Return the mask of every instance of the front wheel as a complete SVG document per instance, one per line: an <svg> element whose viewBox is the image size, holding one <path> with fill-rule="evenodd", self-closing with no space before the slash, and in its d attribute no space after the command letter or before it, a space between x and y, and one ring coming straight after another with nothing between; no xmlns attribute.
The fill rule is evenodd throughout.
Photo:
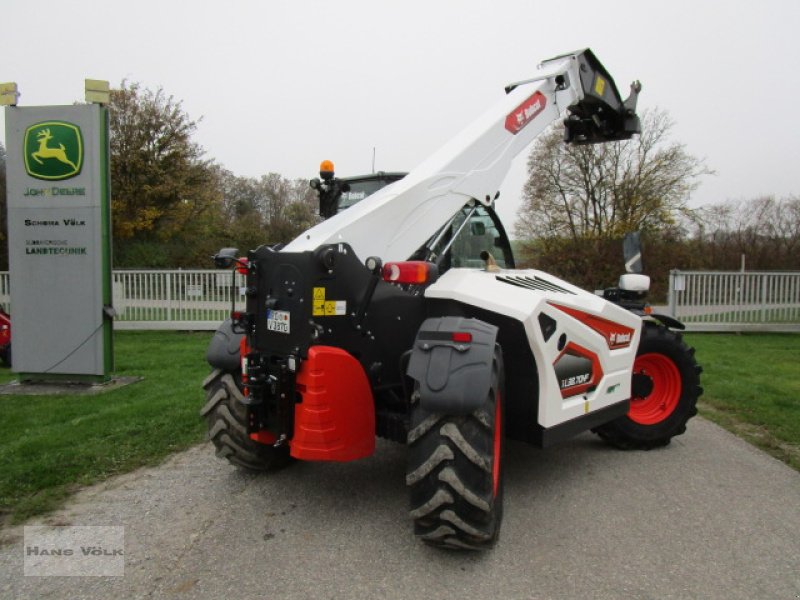
<svg viewBox="0 0 800 600"><path fill-rule="evenodd" d="M411 425L408 436L409 458L406 482L410 489L411 511L416 535L429 544L443 547L479 550L493 546L497 539L502 519L503 482L502 459L504 440L503 384L504 376L501 350L496 346L492 364L485 367L492 369L491 387L483 405L469 415L448 415L426 411L419 404L417 391L411 414Z"/></svg>
<svg viewBox="0 0 800 600"><path fill-rule="evenodd" d="M641 340L633 366L632 396L628 413L593 430L604 440L617 447L625 449L651 449L669 444L672 438L685 432L687 421L697 413L697 400L703 391L699 384L699 376L702 370L695 360L694 349L687 346L679 333L649 322L644 324Z"/></svg>

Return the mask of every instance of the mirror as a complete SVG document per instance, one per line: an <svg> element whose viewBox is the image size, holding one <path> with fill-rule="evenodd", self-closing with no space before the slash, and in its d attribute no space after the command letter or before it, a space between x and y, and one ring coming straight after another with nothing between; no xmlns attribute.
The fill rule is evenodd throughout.
<svg viewBox="0 0 800 600"><path fill-rule="evenodd" d="M625 264L625 272L640 274L643 272L642 253L640 234L638 231L626 234L623 243L623 253Z"/></svg>
<svg viewBox="0 0 800 600"><path fill-rule="evenodd" d="M235 263L239 250L236 248L222 248L213 258L215 267L219 269L224 269L231 268Z"/></svg>

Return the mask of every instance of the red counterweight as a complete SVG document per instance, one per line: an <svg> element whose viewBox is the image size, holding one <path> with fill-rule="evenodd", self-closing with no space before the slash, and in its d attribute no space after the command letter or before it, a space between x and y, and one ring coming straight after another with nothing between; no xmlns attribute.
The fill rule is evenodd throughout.
<svg viewBox="0 0 800 600"><path fill-rule="evenodd" d="M290 455L301 460L332 461L347 462L372 455L375 448L375 416L374 403L369 382L362 366L352 355L339 348L324 346L312 346L309 350L307 359L302 363L296 379L296 388L303 400L295 406L294 438L290 441Z"/></svg>

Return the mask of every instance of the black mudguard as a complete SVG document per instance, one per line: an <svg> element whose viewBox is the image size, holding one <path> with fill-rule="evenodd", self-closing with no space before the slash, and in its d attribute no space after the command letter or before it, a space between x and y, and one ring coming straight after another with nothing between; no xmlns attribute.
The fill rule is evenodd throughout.
<svg viewBox="0 0 800 600"><path fill-rule="evenodd" d="M207 362L213 367L228 371L238 371L240 368L240 342L244 334L234 332L231 320L227 319L221 325L215 333L209 345L206 355Z"/></svg>
<svg viewBox="0 0 800 600"><path fill-rule="evenodd" d="M498 331L497 327L479 320L460 317L428 318L424 321L417 334L407 370L408 375L419 383L420 404L425 410L450 414L470 414L485 403L491 386L492 364ZM454 341L454 333L471 334L471 341ZM455 336L459 339L464 336Z"/></svg>
<svg viewBox="0 0 800 600"><path fill-rule="evenodd" d="M652 313L647 315L652 319L664 325L669 328L674 329L683 330L685 329L685 325L676 319L670 316L661 314Z"/></svg>

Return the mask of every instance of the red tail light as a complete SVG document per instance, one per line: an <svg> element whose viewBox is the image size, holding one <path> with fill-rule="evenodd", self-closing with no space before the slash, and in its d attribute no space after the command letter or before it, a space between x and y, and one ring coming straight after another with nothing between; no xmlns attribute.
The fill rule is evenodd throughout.
<svg viewBox="0 0 800 600"><path fill-rule="evenodd" d="M248 271L248 261L247 257L239 257L239 262L235 268L236 272L242 275L247 275Z"/></svg>
<svg viewBox="0 0 800 600"><path fill-rule="evenodd" d="M248 383L248 371L247 356L251 350L247 340L247 336L242 336L240 343L240 359L242 382L244 385L243 395L247 397L249 394L249 390L246 384Z"/></svg>
<svg viewBox="0 0 800 600"><path fill-rule="evenodd" d="M468 343L472 342L472 334L468 332L452 332L452 341L458 343Z"/></svg>
<svg viewBox="0 0 800 600"><path fill-rule="evenodd" d="M413 284L421 284L426 283L432 280L436 273L436 267L431 263L423 261L407 261L403 262L390 262L385 264L383 268L383 280L392 283Z"/></svg>

